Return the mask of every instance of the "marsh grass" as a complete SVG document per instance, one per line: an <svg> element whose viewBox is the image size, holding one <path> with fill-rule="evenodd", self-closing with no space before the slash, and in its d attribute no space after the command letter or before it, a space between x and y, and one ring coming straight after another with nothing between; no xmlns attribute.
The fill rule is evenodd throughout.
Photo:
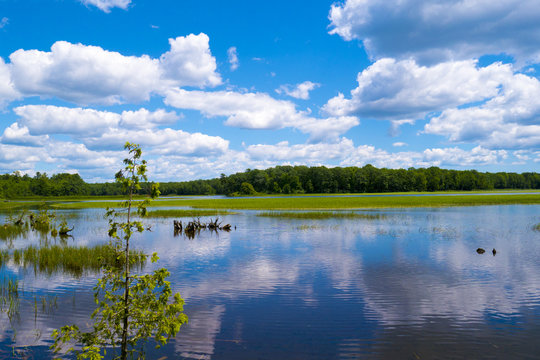
<svg viewBox="0 0 540 360"><path fill-rule="evenodd" d="M225 210L210 210L188 209L168 209L164 210L158 210L148 211L147 216L145 217L156 218L183 217L196 218L208 216L231 215L236 213Z"/></svg>
<svg viewBox="0 0 540 360"><path fill-rule="evenodd" d="M37 209L48 207L48 205L42 201L36 201L16 200L11 201L0 201L0 212L10 212L15 210L20 211L20 210Z"/></svg>
<svg viewBox="0 0 540 360"><path fill-rule="evenodd" d="M0 240L6 241L10 241L14 240L19 237L25 235L29 231L29 227L25 224L26 225L17 225L10 223L5 223L7 224L0 225Z"/></svg>
<svg viewBox="0 0 540 360"><path fill-rule="evenodd" d="M352 212L325 212L317 211L295 212L287 212L273 211L271 212L262 212L257 214L257 216L262 217L288 218L295 219L311 219L315 220L320 219L346 218L355 219L359 219L374 220L381 219L387 217L383 214L372 214Z"/></svg>
<svg viewBox="0 0 540 360"><path fill-rule="evenodd" d="M154 202L149 206L170 207L179 206L197 209L210 209L219 210L224 209L241 210L344 210L382 208L436 207L492 205L519 204L540 204L540 193L526 194L505 194L490 192L461 195L455 195L451 193L445 193L437 195L431 194L418 194L419 196L388 194L380 194L369 196L346 196L332 195L315 197L299 196L261 197L208 199L204 198L174 199L164 199L158 202ZM102 208L120 206L113 202L97 201L83 202L58 203L50 205L55 208L75 209L90 208Z"/></svg>
<svg viewBox="0 0 540 360"><path fill-rule="evenodd" d="M9 261L10 257L9 251L6 249L0 249L0 268Z"/></svg>
<svg viewBox="0 0 540 360"><path fill-rule="evenodd" d="M6 313L10 322L12 322L13 318L19 316L20 299L19 298L19 284L18 280L13 279L4 277L0 285L0 311Z"/></svg>
<svg viewBox="0 0 540 360"><path fill-rule="evenodd" d="M99 245L91 247L60 246L56 245L41 247L32 246L22 249L14 250L10 257L14 264L25 268L32 267L35 273L43 273L50 275L56 272L63 272L74 276L79 277L88 272L98 273L104 264L115 265L122 265L122 259L107 245ZM130 256L133 261L135 266L142 268L146 262L147 255L140 251L131 251Z"/></svg>
<svg viewBox="0 0 540 360"><path fill-rule="evenodd" d="M540 233L540 223L539 223L535 225L534 224L533 229L535 231L539 231Z"/></svg>

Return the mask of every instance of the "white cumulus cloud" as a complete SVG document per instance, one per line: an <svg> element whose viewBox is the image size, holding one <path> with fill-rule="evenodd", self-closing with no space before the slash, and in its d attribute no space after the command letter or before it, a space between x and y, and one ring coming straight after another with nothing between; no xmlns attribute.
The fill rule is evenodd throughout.
<svg viewBox="0 0 540 360"><path fill-rule="evenodd" d="M279 129L287 127L296 128L305 133L310 134L313 141L317 141L327 138L332 138L344 133L360 123L355 116L342 116L319 119L308 116L307 112L298 111L292 102L281 100L277 100L264 93L241 93L230 91L217 91L213 92L195 91L188 91L180 89L168 91L164 103L177 108L198 110L208 117L222 116L226 118L225 125L251 129Z"/></svg>
<svg viewBox="0 0 540 360"><path fill-rule="evenodd" d="M235 47L231 47L227 50L228 58L228 59L230 66L231 71L235 71L239 66L239 61L237 53L237 48Z"/></svg>
<svg viewBox="0 0 540 360"><path fill-rule="evenodd" d="M444 110L440 115L432 118L424 128L425 133L446 136L451 142L472 142L480 144L485 147L503 149L529 148L540 149L540 105L537 100L540 96L540 83L538 79L521 74L510 74L503 79L499 85L500 89L497 95L478 105L460 108L456 107Z"/></svg>
<svg viewBox="0 0 540 360"><path fill-rule="evenodd" d="M321 86L320 84L309 81L304 82L296 85L297 86L286 85L282 85L275 91L279 94L285 94L294 98L306 100L309 99L309 92Z"/></svg>
<svg viewBox="0 0 540 360"><path fill-rule="evenodd" d="M4 79L7 65L14 90L26 96L55 97L79 104L99 103L109 105L130 102L139 102L149 100L151 93L159 93L171 87L182 86L215 86L221 84L221 77L216 71L216 62L209 49L209 37L205 34L182 36L169 40L171 48L158 59L153 59L146 55L138 56L127 56L98 47L59 41L53 44L50 52L35 50L18 50L10 55L10 64L0 63L0 97L7 81Z"/></svg>
<svg viewBox="0 0 540 360"><path fill-rule="evenodd" d="M358 87L351 91L351 97L347 98L342 94L330 99L324 107L325 111L334 116L355 115L365 117L389 120L411 120L422 118L430 112L443 110L450 107L483 100L497 95L499 86L504 79L512 76L512 69L510 65L495 63L485 67L478 67L476 61L472 60L441 63L430 67L420 66L413 60L406 60L398 61L386 58L376 62L357 75Z"/></svg>
<svg viewBox="0 0 540 360"><path fill-rule="evenodd" d="M483 165L500 163L508 157L508 153L503 150L491 150L478 146L469 151L455 147L451 148L438 148L428 149L422 152L407 151L391 152L369 145L355 145L351 139L341 138L338 142L332 143L304 144L297 144L291 145L286 141L281 142L274 145L261 144L251 145L245 149L250 158L268 166L285 162L289 163L315 166L323 164L333 163L342 166L362 166L369 164L382 168L400 168L438 166L461 166L472 167Z"/></svg>
<svg viewBox="0 0 540 360"><path fill-rule="evenodd" d="M85 144L92 149L117 149L122 148L126 141L135 142L148 149L148 154L201 156L214 155L225 152L228 148L230 142L218 136L211 136L200 133L190 133L180 130L169 129L171 128L153 130L149 129L139 130L133 130L116 128L97 136L84 139Z"/></svg>
<svg viewBox="0 0 540 360"><path fill-rule="evenodd" d="M433 63L438 61L477 58L485 54L494 54L507 53L524 62L529 61L536 62L540 61L540 51L536 45L540 40L540 14L537 0L502 0L494 2L487 0L458 0L436 1L408 0L348 0L332 4L329 16L331 27L330 33L339 35L346 40L358 39L362 42L369 55L375 60L383 57L406 58L412 57L420 61Z"/></svg>
<svg viewBox="0 0 540 360"><path fill-rule="evenodd" d="M422 163L431 166L457 166L474 167L480 165L495 164L499 163L508 157L507 151L503 150L491 150L478 146L468 151L457 147L449 148L442 148L426 149L423 153Z"/></svg>
<svg viewBox="0 0 540 360"><path fill-rule="evenodd" d="M162 125L169 125L174 123L181 118L179 115L174 112L170 112L163 109L159 109L153 112L143 108L136 111L123 111L121 114L121 118L119 126L127 128L138 128L140 129L151 128Z"/></svg>
<svg viewBox="0 0 540 360"><path fill-rule="evenodd" d="M117 7L125 10L131 4L131 0L81 0L82 3L88 6L89 5L95 6L101 10L107 13L108 13L112 10L110 9Z"/></svg>
<svg viewBox="0 0 540 360"><path fill-rule="evenodd" d="M13 100L14 100L20 96L18 92L15 89L11 77L11 72L9 67L0 56L0 109L4 108L5 105Z"/></svg>
<svg viewBox="0 0 540 360"><path fill-rule="evenodd" d="M19 124L29 129L32 135L57 134L68 134L83 137L101 133L113 127L117 126L121 117L118 113L98 111L93 109L73 108L62 107L46 105L24 105L14 109L14 111L19 117Z"/></svg>
<svg viewBox="0 0 540 360"><path fill-rule="evenodd" d="M136 111L126 111L118 113L81 108L72 108L44 105L26 105L15 108L14 111L19 117L18 121L6 129L0 141L4 143L29 145L30 146L45 145L50 136L57 134L69 135L72 139L93 150L117 150L122 148L126 141L139 143L141 146L148 147L149 153L165 155L178 154L190 156L209 155L219 154L227 151L229 142L218 136L211 136L200 133L191 133L169 128L161 129L157 127L176 122L180 117L174 112L169 112L162 109L151 111L143 108Z"/></svg>
<svg viewBox="0 0 540 360"><path fill-rule="evenodd" d="M24 126L20 127L18 123L14 123L6 128L3 134L0 138L0 142L4 144L22 145L29 146L42 146L46 144L49 139L48 135L35 136L31 135L28 128Z"/></svg>
<svg viewBox="0 0 540 360"><path fill-rule="evenodd" d="M113 128L122 127L140 129L150 129L162 125L172 124L178 120L179 116L174 112L168 112L162 109L152 111L142 108L135 111L124 111L121 113L102 111L86 108L73 108L45 105L24 105L14 109L14 111L19 117L18 123L28 128L33 135L48 134L71 134L81 138L103 133Z"/></svg>
<svg viewBox="0 0 540 360"><path fill-rule="evenodd" d="M171 81L177 86L195 86L200 87L221 85L221 77L216 71L216 60L212 55L209 46L209 38L204 32L197 35L191 34L184 37L181 36L174 39L169 39L171 49L160 57L160 65L164 72L167 79Z"/></svg>
<svg viewBox="0 0 540 360"><path fill-rule="evenodd" d="M18 90L28 96L36 95L44 97L56 97L77 103L97 103L112 104L124 102L137 102L148 100L151 92L160 86L160 70L158 61L147 56L125 56L117 52L106 51L100 47L69 43L64 41L58 41L52 45L50 52L34 50L18 50L10 55L13 81Z"/></svg>

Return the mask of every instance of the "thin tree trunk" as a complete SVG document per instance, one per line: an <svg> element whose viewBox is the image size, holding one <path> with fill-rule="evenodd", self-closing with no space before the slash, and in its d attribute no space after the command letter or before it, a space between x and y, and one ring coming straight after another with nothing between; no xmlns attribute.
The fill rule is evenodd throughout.
<svg viewBox="0 0 540 360"><path fill-rule="evenodd" d="M130 218L131 207L133 191L133 184L129 190L128 214L127 215L127 228L125 252L125 281L124 304L124 308L123 329L122 333L121 354L121 360L127 360L127 340L128 326L129 310L128 306L129 300L129 270L130 272L129 263L129 240L131 235Z"/></svg>

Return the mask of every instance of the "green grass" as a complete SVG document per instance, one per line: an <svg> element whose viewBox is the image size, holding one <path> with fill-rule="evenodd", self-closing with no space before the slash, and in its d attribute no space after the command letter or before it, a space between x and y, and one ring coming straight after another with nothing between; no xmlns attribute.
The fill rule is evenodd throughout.
<svg viewBox="0 0 540 360"><path fill-rule="evenodd" d="M165 218L174 217L187 217L191 218L198 217L211 216L226 215L235 214L234 212L230 212L226 210L209 210L187 209L169 209L165 210L158 210L148 211L147 217L153 218L157 218L161 217Z"/></svg>
<svg viewBox="0 0 540 360"><path fill-rule="evenodd" d="M92 247L59 246L55 245L43 247L30 246L24 249L20 249L14 250L10 257L14 264L25 268L29 267L33 267L34 271L50 275L53 273L61 271L72 275L78 277L89 271L98 272L104 264L115 265L118 261L116 255L108 245L99 245ZM140 251L135 251L131 250L130 256L134 261L136 265L142 267L146 261L146 255ZM7 262L6 255L7 254L3 253L3 261Z"/></svg>
<svg viewBox="0 0 540 360"><path fill-rule="evenodd" d="M340 218L344 218L367 219L372 220L384 218L385 216L381 214L367 214L351 212L324 212L318 211L296 212L286 212L274 211L272 212L262 212L257 214L257 216L264 217L288 218L295 219L323 219Z"/></svg>
<svg viewBox="0 0 540 360"><path fill-rule="evenodd" d="M7 240L14 240L18 237L27 234L30 228L26 225L17 225L9 223L4 224L0 225L0 240L6 241Z"/></svg>
<svg viewBox="0 0 540 360"><path fill-rule="evenodd" d="M8 201L0 201L0 211L4 212L8 212L14 210L32 209L39 208L43 207L48 205L45 202L41 201L36 201L16 200L12 200Z"/></svg>
<svg viewBox="0 0 540 360"><path fill-rule="evenodd" d="M208 199L204 198L174 199L163 198L159 201L152 202L149 207L171 207L178 206L196 209L267 210L328 210L351 209L394 208L421 207L469 206L484 205L527 204L540 204L540 192L529 194L518 193L514 195L504 195L497 192L479 192L468 195L457 195L443 196L430 194L423 196L400 196L393 193L389 196L377 196L381 194L359 197L345 197L334 194L320 197L298 196ZM102 201L80 202L62 202L50 203L51 207L61 209L103 208L110 207L117 207L119 203Z"/></svg>
<svg viewBox="0 0 540 360"><path fill-rule="evenodd" d="M230 209L267 210L327 210L350 209L392 208L425 207L464 206L510 204L540 204L540 194L521 194L517 195L466 195L444 196L384 196L362 197L285 197L271 198L261 197L255 198L172 200L160 201L159 206L188 206L201 209Z"/></svg>
<svg viewBox="0 0 540 360"><path fill-rule="evenodd" d="M533 230L538 231L540 232L540 223L537 224L533 226Z"/></svg>

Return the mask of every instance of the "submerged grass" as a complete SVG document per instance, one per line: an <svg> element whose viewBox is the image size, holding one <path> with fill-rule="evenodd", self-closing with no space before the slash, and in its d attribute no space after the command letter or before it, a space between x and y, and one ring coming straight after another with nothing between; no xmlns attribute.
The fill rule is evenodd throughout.
<svg viewBox="0 0 540 360"><path fill-rule="evenodd" d="M19 297L19 284L18 280L4 277L3 281L0 284L0 312L6 313L11 323L14 317L18 317L19 313L20 300Z"/></svg>
<svg viewBox="0 0 540 360"><path fill-rule="evenodd" d="M296 212L286 212L274 211L272 212L262 212L257 214L257 216L264 217L288 218L295 219L321 219L344 218L366 219L371 220L380 219L386 216L382 214L367 214L352 212L324 212L318 211Z"/></svg>
<svg viewBox="0 0 540 360"><path fill-rule="evenodd" d="M30 246L24 249L20 249L14 250L10 257L15 264L24 268L33 267L34 271L50 275L60 271L79 277L88 272L99 272L104 264L113 265L121 263L116 254L109 245L99 245L92 247L88 247L62 246L55 245L43 247ZM132 250L129 257L134 260L136 265L141 267L145 264L147 256L141 251L136 251Z"/></svg>

